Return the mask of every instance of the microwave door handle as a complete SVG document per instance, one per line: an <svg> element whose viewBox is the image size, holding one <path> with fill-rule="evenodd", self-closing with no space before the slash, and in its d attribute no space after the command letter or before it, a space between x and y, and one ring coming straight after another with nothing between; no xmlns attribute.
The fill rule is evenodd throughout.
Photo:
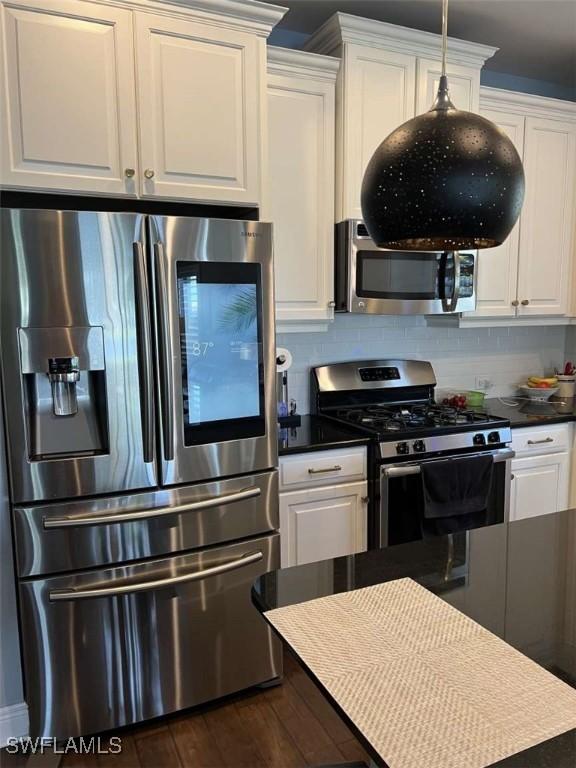
<svg viewBox="0 0 576 768"><path fill-rule="evenodd" d="M452 294L449 299L446 295L446 286L447 264L448 258L450 254L446 252L442 254L442 262L440 278L440 284L442 285L441 298L443 311L448 312L452 312L456 311L458 301L460 292L461 266L460 254L455 250L452 254L454 268L453 272L454 276Z"/></svg>
<svg viewBox="0 0 576 768"><path fill-rule="evenodd" d="M137 345L140 368L139 374L141 417L143 445L143 461L149 463L154 461L154 381L152 359L151 320L150 305L144 246L141 241L133 242L135 284Z"/></svg>
<svg viewBox="0 0 576 768"><path fill-rule="evenodd" d="M163 242L156 242L154 245L155 267L158 309L160 378L161 382L161 415L164 459L171 462L174 458L174 431L173 426L174 412L173 389L173 349L170 328L169 299L166 272L166 259Z"/></svg>

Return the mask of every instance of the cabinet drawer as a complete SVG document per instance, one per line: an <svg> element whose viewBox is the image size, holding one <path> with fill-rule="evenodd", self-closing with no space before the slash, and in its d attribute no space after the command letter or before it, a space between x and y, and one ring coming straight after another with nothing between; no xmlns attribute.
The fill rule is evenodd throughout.
<svg viewBox="0 0 576 768"><path fill-rule="evenodd" d="M512 447L517 455L536 455L570 450L571 425L567 423L540 427L516 429L512 430Z"/></svg>
<svg viewBox="0 0 576 768"><path fill-rule="evenodd" d="M367 470L366 448L362 447L343 449L290 455L280 458L280 489L288 489L317 486L365 479Z"/></svg>

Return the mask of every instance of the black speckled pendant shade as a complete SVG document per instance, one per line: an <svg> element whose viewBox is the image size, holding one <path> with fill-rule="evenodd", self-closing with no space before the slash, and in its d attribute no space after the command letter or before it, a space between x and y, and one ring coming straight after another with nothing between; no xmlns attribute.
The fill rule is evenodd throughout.
<svg viewBox="0 0 576 768"><path fill-rule="evenodd" d="M446 79L443 75L437 99L431 110L405 123L391 133L379 146L370 160L363 179L361 202L364 221L372 238L378 246L406 250L457 250L465 248L489 248L501 244L510 233L520 213L524 196L524 173L521 160L513 144L504 132L491 122L480 115L455 109L449 100Z"/></svg>

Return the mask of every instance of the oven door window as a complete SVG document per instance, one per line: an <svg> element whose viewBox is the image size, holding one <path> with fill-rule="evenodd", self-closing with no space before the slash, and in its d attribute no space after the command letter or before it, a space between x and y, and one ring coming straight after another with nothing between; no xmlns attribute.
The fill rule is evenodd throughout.
<svg viewBox="0 0 576 768"><path fill-rule="evenodd" d="M445 296L454 295L454 258L452 254L398 251L359 251L357 255L356 268L356 293L358 297L366 298L400 300L438 300ZM462 253L457 256L460 260L460 273L459 296L463 298L473 296L474 254Z"/></svg>
<svg viewBox="0 0 576 768"><path fill-rule="evenodd" d="M184 440L186 446L261 436L265 434L261 288L260 264L177 262L177 270L182 376Z"/></svg>

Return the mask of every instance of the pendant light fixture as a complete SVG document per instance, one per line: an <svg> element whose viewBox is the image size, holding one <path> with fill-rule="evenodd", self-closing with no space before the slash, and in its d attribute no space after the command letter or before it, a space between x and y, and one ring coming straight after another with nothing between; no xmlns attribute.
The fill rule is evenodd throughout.
<svg viewBox="0 0 576 768"><path fill-rule="evenodd" d="M510 233L520 213L524 196L524 173L521 160L512 142L502 130L482 116L456 109L450 100L446 70L448 0L442 0L442 67L437 97L430 110L398 127L377 148L368 165L363 180L361 199L363 217L370 235L378 246L406 250L447 250L489 248L501 244Z"/></svg>

